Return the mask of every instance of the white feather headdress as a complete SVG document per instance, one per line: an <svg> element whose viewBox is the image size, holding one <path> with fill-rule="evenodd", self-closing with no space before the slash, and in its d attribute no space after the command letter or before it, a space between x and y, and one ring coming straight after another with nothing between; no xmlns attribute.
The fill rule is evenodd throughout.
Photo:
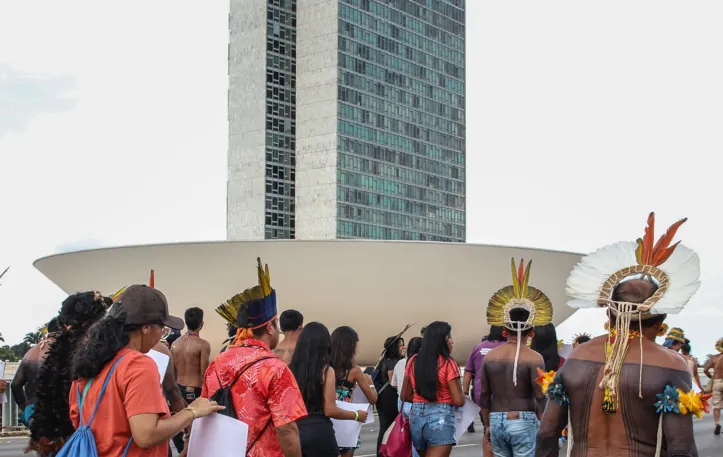
<svg viewBox="0 0 723 457"><path fill-rule="evenodd" d="M615 330L610 330L606 347L606 361L599 387L605 390L603 401L603 411L614 414L618 408L618 388L619 376L631 339L638 338L640 342L641 367L639 385L639 396L642 400L642 374L643 354L641 321L662 313L678 314L700 287L700 261L696 252L678 243L670 245L677 230L687 219L680 220L671 226L658 241L654 243L654 213L650 213L644 237L634 242L619 242L604 247L585 257L576 265L568 278L566 292L572 299L567 304L574 308L607 307L615 317ZM656 292L642 303L619 302L613 300L613 292L618 285L628 279L649 278L658 285ZM630 324L634 321L639 323L640 333L630 333Z"/></svg>
<svg viewBox="0 0 723 457"><path fill-rule="evenodd" d="M647 276L653 278L659 287L655 294L638 307L643 314L678 314L700 287L700 259L694 251L678 243L670 244L677 230L687 219L682 219L671 226L665 234L654 244L654 213L650 213L644 238L633 242L619 242L606 246L583 258L575 267L568 278L566 292L572 299L567 304L574 308L589 308L615 305L612 301L612 292L617 285L625 280Z"/></svg>

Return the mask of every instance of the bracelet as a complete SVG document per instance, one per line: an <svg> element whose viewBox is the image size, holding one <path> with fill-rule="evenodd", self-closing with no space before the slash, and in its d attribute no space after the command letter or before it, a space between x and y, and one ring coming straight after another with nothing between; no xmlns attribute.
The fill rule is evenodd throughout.
<svg viewBox="0 0 723 457"><path fill-rule="evenodd" d="M358 421L359 417L358 411L355 411L354 413L355 415L355 419L353 420Z"/></svg>
<svg viewBox="0 0 723 457"><path fill-rule="evenodd" d="M192 407L188 406L183 409L191 412L193 416L193 420L194 420L198 417L197 416L196 412Z"/></svg>

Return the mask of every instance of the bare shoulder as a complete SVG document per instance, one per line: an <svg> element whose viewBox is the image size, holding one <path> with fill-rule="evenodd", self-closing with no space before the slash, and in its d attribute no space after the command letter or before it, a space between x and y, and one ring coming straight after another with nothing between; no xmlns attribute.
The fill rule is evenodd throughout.
<svg viewBox="0 0 723 457"><path fill-rule="evenodd" d="M170 356L170 351L166 345L161 342L160 342L155 345L153 349L159 352Z"/></svg>
<svg viewBox="0 0 723 457"><path fill-rule="evenodd" d="M501 345L491 350L485 356L484 361L492 360L500 359L505 351L505 345Z"/></svg>
<svg viewBox="0 0 723 457"><path fill-rule="evenodd" d="M649 360L652 360L655 364L665 368L668 368L681 371L687 371L688 367L686 359L680 354L661 345L651 342L646 342L644 348L646 360L650 356Z"/></svg>
<svg viewBox="0 0 723 457"><path fill-rule="evenodd" d="M350 371L349 374L350 374L352 378L360 378L363 376L363 372L361 368L357 365L354 365Z"/></svg>
<svg viewBox="0 0 723 457"><path fill-rule="evenodd" d="M604 346L608 338L607 335L601 335L583 344L578 345L567 358L567 360L573 360L577 359L584 360L597 360L603 358L604 350Z"/></svg>
<svg viewBox="0 0 723 457"><path fill-rule="evenodd" d="M210 342L204 339L201 339L201 345L203 349L208 349L209 351L211 347Z"/></svg>
<svg viewBox="0 0 723 457"><path fill-rule="evenodd" d="M529 362L544 364L544 359L541 354L525 346L522 346L520 352L520 359L523 359Z"/></svg>

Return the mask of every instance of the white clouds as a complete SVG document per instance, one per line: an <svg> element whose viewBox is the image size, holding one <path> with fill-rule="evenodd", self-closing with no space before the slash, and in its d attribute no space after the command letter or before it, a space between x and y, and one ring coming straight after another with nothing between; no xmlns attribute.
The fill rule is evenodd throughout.
<svg viewBox="0 0 723 457"><path fill-rule="evenodd" d="M5 64L0 63L0 139L9 131L21 131L32 119L41 114L62 112L73 108L76 100L64 96L75 86L72 78L60 76L51 76L18 71Z"/></svg>
<svg viewBox="0 0 723 457"><path fill-rule="evenodd" d="M690 3L668 1L610 1L599 3L560 0L544 2L468 2L468 237L469 241L528 245L588 252L608 243L642 236L648 212L655 209L660 232L679 217L691 218L678 232L678 238L701 254L702 287L681 316L670 318L673 323L696 312L699 331L693 342L694 352L705 354L720 332L713 324L703 324L702 316L720 303L723 290L718 281L723 269L715 260L723 258L723 245L716 240L722 216L714 209L719 191L718 165L723 143L719 131L723 121L723 63L713 57L723 52L723 4L712 0ZM602 321L581 312L563 326L562 333L576 334L589 320ZM590 331L601 331L601 324Z"/></svg>
<svg viewBox="0 0 723 457"><path fill-rule="evenodd" d="M717 162L723 146L719 131L723 121L723 65L718 57L723 49L723 5L717 0L686 2L640 0L593 3L568 0L500 2L468 1L468 240L584 251L641 234L649 211L656 210L661 226L687 215L691 220L679 230L679 237L702 256L703 288L682 315L672 319L672 323L700 321L722 301L723 289L717 282L723 270L715 261L723 256L717 233L722 219L713 208L720 193ZM131 1L116 5L91 1L69 0L62 2L7 2L0 4L0 44L0 63L21 72L73 78L74 110L34 117L19 131L0 137L0 190L3 218L0 227L0 266L14 265L0 290L0 306L38 307L50 314L62 295L29 265L33 260L69 243L118 244L225 238L227 38L228 0L199 2ZM718 336L711 324L700 328L693 342L695 352L704 354ZM0 329L10 342L39 325L23 313L16 328ZM560 332L578 333L592 319L578 313ZM596 317L591 332L602 328Z"/></svg>
<svg viewBox="0 0 723 457"><path fill-rule="evenodd" d="M96 2L71 0L60 5L56 2L27 3L7 2L0 4L0 43L14 43L0 48L0 63L18 72L72 78L77 102L73 110L30 118L22 131L12 131L0 139L0 190L3 222L0 226L0 265L13 265L0 290L0 309L22 306L11 328L6 319L0 330L10 343L51 316L63 295L31 266L33 260L71 245L108 245L189 240L221 239L225 237L226 143L226 69L228 5L224 0L182 5L171 1L146 2L132 1L116 7ZM14 103L1 109L20 112L21 105Z"/></svg>

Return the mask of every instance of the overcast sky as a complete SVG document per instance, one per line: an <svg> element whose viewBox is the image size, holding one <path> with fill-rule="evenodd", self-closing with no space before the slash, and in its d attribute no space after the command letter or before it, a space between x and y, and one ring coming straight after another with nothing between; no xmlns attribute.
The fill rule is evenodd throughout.
<svg viewBox="0 0 723 457"><path fill-rule="evenodd" d="M701 254L703 287L682 314L668 321L687 330L697 356L712 352L713 342L722 335L721 320L723 246L717 238L721 221L718 208L723 116L723 3L718 0L681 1L609 0L605 2L468 0L467 63L468 241L588 252L607 243L641 237L648 212L655 209L661 228L686 215L691 220L680 229L678 238ZM11 266L0 287L0 332L13 344L54 315L64 294L31 266L36 258L62 251L122 244L225 239L227 123L226 118L228 0L126 2L113 4L79 0L23 2L0 0L0 269ZM602 333L602 318L594 312L579 312L559 329L561 339L581 331Z"/></svg>

